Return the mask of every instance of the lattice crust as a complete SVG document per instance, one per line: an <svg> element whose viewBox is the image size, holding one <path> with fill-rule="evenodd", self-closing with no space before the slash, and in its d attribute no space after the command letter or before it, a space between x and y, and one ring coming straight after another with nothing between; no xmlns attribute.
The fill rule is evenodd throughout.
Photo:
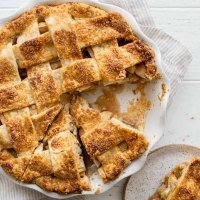
<svg viewBox="0 0 200 200"><path fill-rule="evenodd" d="M200 198L200 158L195 158L189 163L184 163L181 165L176 167L171 173L166 176L162 184L153 196L148 199L151 200L199 200Z"/></svg>
<svg viewBox="0 0 200 200"><path fill-rule="evenodd" d="M90 185L89 181L85 173L86 169L81 155L81 151L79 143L76 137L76 128L73 122L73 120L69 112L68 106L65 106L61 112L58 115L56 119L48 130L45 137L43 141L48 141L47 147L43 146L46 144L40 143L38 147L38 145L34 145L33 139L27 138L36 149L34 151L25 143L27 147L27 154L20 155L17 151L17 148L13 147L16 151L15 155L13 155L6 150L1 151L0 159L0 163L5 170L19 180L27 183L34 182L44 189L61 193L79 192L83 190L90 190ZM8 136L4 137L2 135L3 140L2 144L5 144L4 148L8 148L12 147L6 140ZM51 190L41 183L45 179L49 180L48 184L45 180L45 184L51 185ZM34 119L41 121L44 117L38 116L34 116ZM44 119L43 121L44 125L49 119L47 114L46 122ZM46 127L41 125L37 129L42 128ZM49 113L53 112L53 109L51 109ZM58 185L55 187L57 181ZM24 146L21 146L20 151L22 148ZM15 143L16 146L19 143Z"/></svg>
<svg viewBox="0 0 200 200"><path fill-rule="evenodd" d="M127 22L122 16L116 13L110 13L95 7L81 3L66 3L58 5L49 5L35 7L21 15L16 19L6 24L0 31L0 113L1 117L0 132L0 148L1 152L0 161L4 169L19 180L26 182L34 182L44 189L63 193L78 192L91 187L85 174L85 169L73 121L67 107L62 98L65 93L81 92L97 84L112 84L128 82L149 81L157 77L158 73L155 63L153 50L136 36ZM112 179L132 160L139 156L147 148L147 143L142 134L111 117L111 113L100 113L88 107L88 111L95 116L91 121L91 116L86 114L81 120L86 120L88 123L81 123L85 132L82 137L86 147L91 145L88 136L92 137L92 127L94 123L99 124L99 118L105 129L109 126L115 131L118 126L122 132L128 133L119 135L118 142L109 145L101 151L88 150L95 161L101 163L99 170L104 180ZM107 164L103 157L108 153L107 149L116 153L116 160L122 161L118 168L116 164ZM125 138L129 136L136 138L137 145L133 147L129 143L130 138ZM98 129L104 135L104 129ZM107 118L110 123L105 123ZM112 174L116 170L116 175Z"/></svg>
<svg viewBox="0 0 200 200"><path fill-rule="evenodd" d="M34 8L13 21L7 24L0 32L1 41L0 46L0 61L1 65L0 72L1 76L0 81L4 86L0 90L1 95L0 102L0 113L7 111L21 108L36 104L39 111L59 101L59 96L63 93L86 89L93 83L102 82L105 84L119 83L121 81L134 81L136 75L144 79L150 80L158 75L154 59L154 54L150 47L138 39L132 31L129 25L122 16L116 13L107 13L103 10L83 4L71 3L54 6L41 6ZM28 79L20 80L18 72L18 66L27 70ZM120 46L119 47L118 40L122 38L130 43ZM83 51L87 50L90 58L85 58ZM51 62L54 62L54 69L51 68ZM128 70L136 65L135 70ZM144 64L137 66L140 63Z"/></svg>
<svg viewBox="0 0 200 200"><path fill-rule="evenodd" d="M88 103L82 97L78 97L72 105L71 110L73 115L77 121L78 124L82 129L80 134L81 140L86 149L87 153L91 156L98 168L99 173L105 182L116 178L127 165L133 160L139 157L148 147L148 143L143 134L137 130L125 124L112 116L112 114L108 112L103 112L101 113L89 107Z"/></svg>

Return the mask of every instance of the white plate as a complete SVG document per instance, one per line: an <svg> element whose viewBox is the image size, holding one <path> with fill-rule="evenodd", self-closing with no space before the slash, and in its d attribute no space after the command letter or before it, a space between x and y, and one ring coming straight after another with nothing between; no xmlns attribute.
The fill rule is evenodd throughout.
<svg viewBox="0 0 200 200"><path fill-rule="evenodd" d="M148 114L146 126L144 131L145 135L150 142L149 148L143 156L136 160L129 166L123 172L117 179L106 184L103 183L101 179L97 174L97 170L95 169L96 173L92 174L91 182L93 187L92 191L84 191L83 194L94 194L98 188L100 194L101 193L106 191L109 189L122 179L131 175L135 173L142 168L143 165L145 164L146 158L150 150L153 146L161 137L164 131L165 117L166 109L169 96L169 83L165 75L162 70L161 63L161 55L159 50L155 43L145 35L144 35L136 21L132 15L126 11L116 6L95 1L89 0L56 0L58 1L50 0L29 0L22 6L12 15L8 17L0 19L0 26L11 20L32 7L41 4L69 2L84 2L101 8L108 11L117 12L126 18L138 36L151 46L155 53L156 57L156 63L160 72L163 74L163 80L153 81L149 84L145 88L148 99L153 103L152 107ZM51 192L47 192L43 190L36 185L32 184L26 184L20 183L16 181L11 177L1 170L4 175L8 177L17 184L36 190L50 197L62 199L74 196L75 195L60 195L56 193ZM126 109L130 100L134 98L132 91L133 85L126 84L125 91L117 96L122 110ZM162 93L161 85L164 80L167 87L167 91L165 97L161 102L158 98L158 95ZM89 101L93 101L93 97L89 96L87 97Z"/></svg>
<svg viewBox="0 0 200 200"><path fill-rule="evenodd" d="M124 194L124 200L148 200L148 197L152 195L154 193L161 183L161 182L165 176L166 175L171 172L173 168L174 168L178 165L186 161L190 161L195 157L199 157L200 155L200 148L194 147L187 145L170 145L158 149L154 151L148 156L147 161L144 167L136 174L130 177L126 186Z"/></svg>

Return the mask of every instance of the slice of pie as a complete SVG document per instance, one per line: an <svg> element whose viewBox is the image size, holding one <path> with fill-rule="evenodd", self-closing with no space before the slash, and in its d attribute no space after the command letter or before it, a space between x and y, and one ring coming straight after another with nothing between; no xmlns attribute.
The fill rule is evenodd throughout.
<svg viewBox="0 0 200 200"><path fill-rule="evenodd" d="M71 111L78 124L81 128L80 133L80 137L83 144L87 152L95 163L101 176L105 182L115 179L122 171L125 167L131 163L131 161L141 156L148 147L148 143L143 133L136 129L122 122L118 119L112 116L112 113L108 112L100 112L90 107L86 100L78 96L72 105Z"/></svg>
<svg viewBox="0 0 200 200"><path fill-rule="evenodd" d="M189 163L183 163L183 164L176 167L171 173L166 176L162 184L153 196L148 199L153 200L199 200L200 198L200 158L195 158Z"/></svg>

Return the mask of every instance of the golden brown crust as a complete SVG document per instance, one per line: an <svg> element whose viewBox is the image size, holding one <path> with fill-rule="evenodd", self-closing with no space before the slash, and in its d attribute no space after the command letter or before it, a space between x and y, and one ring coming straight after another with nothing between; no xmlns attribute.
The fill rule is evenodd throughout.
<svg viewBox="0 0 200 200"><path fill-rule="evenodd" d="M32 156L24 173L22 179L22 181L27 182L31 182L35 179L42 176L47 176L52 174L53 173L51 163L49 152L48 150L44 151L41 152L37 153L36 153Z"/></svg>
<svg viewBox="0 0 200 200"><path fill-rule="evenodd" d="M131 29L127 22L126 22L122 16L116 13L109 13L103 16L97 17L90 19L86 19L83 21L77 21L75 24L75 29L79 43L82 48L88 46L90 46L102 43L106 41L119 38L128 36L132 33Z"/></svg>
<svg viewBox="0 0 200 200"><path fill-rule="evenodd" d="M49 191L53 191L54 189L52 181L52 178L53 180L52 176L41 176L43 177L36 178L35 183L40 187L45 190Z"/></svg>
<svg viewBox="0 0 200 200"><path fill-rule="evenodd" d="M32 39L21 44L15 46L14 48L14 52L17 60L21 68L28 68L34 65L42 64L43 63L47 61L49 61L57 56L57 54L53 46L53 43L49 33L45 33L40 36L36 38Z"/></svg>
<svg viewBox="0 0 200 200"><path fill-rule="evenodd" d="M8 133L6 129L6 126L5 125L1 125L0 128L0 150L3 149L7 149L12 147L11 139L9 134Z"/></svg>
<svg viewBox="0 0 200 200"><path fill-rule="evenodd" d="M122 171L127 165L131 163L131 162L128 156L121 151L120 150L118 146L116 146L109 151L99 156L98 155L98 160L100 161L102 165L98 170L104 181L107 182L110 180L112 180L119 176Z"/></svg>
<svg viewBox="0 0 200 200"><path fill-rule="evenodd" d="M198 157L197 159L193 159L185 173L183 178L180 182L175 190L171 193L167 199L168 200L193 200L193 199L197 200L200 196L200 160Z"/></svg>
<svg viewBox="0 0 200 200"><path fill-rule="evenodd" d="M25 82L21 82L21 83L14 85L15 86L10 85L4 88L1 88L0 91L0 113L2 113L11 110L18 109L31 105L31 103L28 98L26 90L26 86Z"/></svg>
<svg viewBox="0 0 200 200"><path fill-rule="evenodd" d="M4 84L11 81L15 81L19 80L19 77L18 72L15 66L7 59L3 57L0 57L0 84Z"/></svg>
<svg viewBox="0 0 200 200"><path fill-rule="evenodd" d="M98 8L89 5L78 3L68 3L55 6L40 6L32 9L7 25L2 31L2 35L10 35L6 32L11 32L12 37L19 35L19 42L14 46L14 50L17 60L21 67L28 67L48 61L56 57L58 52L62 65L64 66L74 60L83 58L79 47L83 41L76 40L79 34L85 34L82 39L95 40L93 41L89 41L87 46L92 44L94 45L118 38L131 38L131 40L135 39L130 27L123 17L116 13L108 13ZM103 63L107 65L106 69L105 78L109 75L111 79L123 79L125 76L124 66L120 63L119 48L116 47L110 50L114 57L111 61L107 56L100 57L99 63L103 65ZM45 20L49 28L50 32L39 35L39 26L37 27L37 21ZM147 51L142 51L147 48L142 46L141 43L136 40L137 46L142 57L147 57ZM148 62L148 73L152 74L155 70L153 62ZM80 27L78 31L79 24L81 26L86 26L86 31ZM27 17L27 25L23 24ZM90 30L95 37L91 37ZM19 31L17 32L14 30L18 27ZM74 32L74 26L77 30ZM56 48L53 48L53 42L54 44ZM24 36L21 39L21 34ZM98 30L98 32L92 30Z"/></svg>
<svg viewBox="0 0 200 200"><path fill-rule="evenodd" d="M56 135L55 135L48 141L49 143L49 147L51 152L55 152L56 153L64 151L73 149L74 150L76 151L76 142L78 145L78 142L75 137L72 133L68 131L63 131L65 132L61 132Z"/></svg>
<svg viewBox="0 0 200 200"><path fill-rule="evenodd" d="M49 142L49 146L52 163L53 169L54 171L54 175L61 178L80 178L79 172L78 168L82 168L82 164L80 161L81 157L80 156L81 151L76 138L72 133L65 131L66 132L61 132L53 137Z"/></svg>
<svg viewBox="0 0 200 200"><path fill-rule="evenodd" d="M122 59L117 43L117 41L113 40L93 47L94 55L100 70L101 77L103 81L111 81L113 84L113 80L114 81L125 79L126 75L125 69L123 65Z"/></svg>
<svg viewBox="0 0 200 200"><path fill-rule="evenodd" d="M18 35L22 34L24 30L25 30L32 24L35 19L35 10L34 8L24 13L14 20L10 22L7 23L4 27L0 29L0 49L4 47L10 40L12 38L16 35Z"/></svg>
<svg viewBox="0 0 200 200"><path fill-rule="evenodd" d="M24 13L20 16L12 21L8 23L7 23L5 27L14 35L14 34L17 35L22 34L24 30L26 30L33 22L36 18L35 13L35 8L32 9Z"/></svg>
<svg viewBox="0 0 200 200"><path fill-rule="evenodd" d="M45 190L49 191L56 192L63 194L70 193L80 193L84 190L90 190L91 188L90 184L88 184L88 182L87 178L82 178L78 180L76 179L65 179L49 176L44 176L37 178L35 181L37 185Z"/></svg>
<svg viewBox="0 0 200 200"><path fill-rule="evenodd" d="M18 154L31 154L37 146L38 144L38 137L33 125L30 115L30 114L26 108L24 109L7 113L4 113L5 123L9 135L10 135L12 146Z"/></svg>
<svg viewBox="0 0 200 200"><path fill-rule="evenodd" d="M169 174L165 177L162 183L162 184L157 190L149 199L150 200L158 200L162 198L162 199L166 199L169 195L170 192L174 190L178 183L178 181L182 175L184 170L188 165L188 163L183 163L183 164L178 166Z"/></svg>
<svg viewBox="0 0 200 200"><path fill-rule="evenodd" d="M7 173L16 178L16 179L21 181L22 180L22 176L27 166L30 159L30 157L18 157L20 158L11 159L7 161L2 163L1 165L2 167Z"/></svg>
<svg viewBox="0 0 200 200"><path fill-rule="evenodd" d="M71 151L63 151L65 152L56 153L58 154L54 153L52 155L52 160L54 172L54 175L59 178L66 179L79 179L80 177L79 173L77 169L77 164L78 164L75 158L76 158L76 155Z"/></svg>
<svg viewBox="0 0 200 200"><path fill-rule="evenodd" d="M74 180L69 179L65 180L66 179L53 178L53 187L55 192L62 193L81 193L83 189L82 190L81 183L80 181L75 179Z"/></svg>
<svg viewBox="0 0 200 200"><path fill-rule="evenodd" d="M62 4L56 7L51 7L47 10L49 10L48 16L45 19L55 46L57 52L63 66L75 60L81 59L82 55L81 50L78 44L77 37L74 31L74 29L71 23L72 22L72 18L68 12L68 8L69 4Z"/></svg>
<svg viewBox="0 0 200 200"><path fill-rule="evenodd" d="M61 59L65 58L69 58L73 60L79 59L83 58L82 57L81 51L77 43L77 39L75 33L68 31L64 30L55 31L54 37L55 37L54 41L55 41L56 48L59 54L59 56Z"/></svg>
<svg viewBox="0 0 200 200"><path fill-rule="evenodd" d="M63 92L67 92L75 90L80 87L85 85L86 84L98 81L100 80L100 76L99 73L98 68L94 59L85 59L78 61L61 69L63 73L63 81L62 90Z"/></svg>
<svg viewBox="0 0 200 200"><path fill-rule="evenodd" d="M15 82L20 81L20 78L18 72L17 65L12 48L12 45L10 41L6 46L5 44L5 48L1 49L0 52L0 84L4 85L10 82Z"/></svg>
<svg viewBox="0 0 200 200"><path fill-rule="evenodd" d="M107 122L109 123L101 124L95 128L87 135L87 133L82 136L81 139L89 154L90 155L94 156L98 156L112 148L123 141L123 138L121 134L121 131L119 131L119 127L115 126L111 121Z"/></svg>
<svg viewBox="0 0 200 200"><path fill-rule="evenodd" d="M82 98L78 96L78 97L75 98L72 104L71 109L72 114L77 122L77 126L78 125L83 128L84 132L85 131L91 130L90 129L95 127L98 123L103 122L103 119L99 111L93 109L89 107L89 104ZM109 115L108 120L110 117Z"/></svg>
<svg viewBox="0 0 200 200"><path fill-rule="evenodd" d="M43 139L49 127L53 122L55 118L58 114L62 108L61 104L59 104L52 107L47 110L36 115L32 116L32 121L34 125L37 132L37 133L39 140Z"/></svg>
<svg viewBox="0 0 200 200"><path fill-rule="evenodd" d="M28 70L28 78L30 85L31 90L37 106L39 110L45 107L51 106L55 104L55 102L59 102L60 98L60 92L58 88L52 72L49 65L47 64L43 64L43 65L32 67L32 68Z"/></svg>
<svg viewBox="0 0 200 200"><path fill-rule="evenodd" d="M67 106L65 106L61 112L59 114L50 127L47 133L48 140L49 140L54 136L60 132L62 132L68 130L69 130L73 132L74 128L73 120L71 115L69 114L69 110Z"/></svg>
<svg viewBox="0 0 200 200"><path fill-rule="evenodd" d="M82 98L78 96L78 97L75 98L72 104L71 109L72 114L75 118L78 123L81 127L85 127L84 126L89 124L88 130L89 129L91 129L93 125L97 123L101 118L100 114L99 112L95 110L90 108L88 103ZM86 117L90 115L90 118L88 117L89 118ZM87 131L87 128L86 129Z"/></svg>
<svg viewBox="0 0 200 200"><path fill-rule="evenodd" d="M81 188L90 189L90 185L88 180L84 173L85 171L84 163L82 163L82 159L80 155L81 152L76 138L73 134L68 131L64 131L57 134L52 137L49 141L49 147L54 176L56 176L56 177L51 184L53 184L53 190L59 192L64 193L73 192L73 187L72 189L73 184L78 185L76 186L81 189L79 192L83 189ZM82 180L83 178L81 178L80 173L83 173L83 175L85 181ZM57 186L54 185L54 181L57 181ZM47 186L45 187L49 187L51 186Z"/></svg>
<svg viewBox="0 0 200 200"><path fill-rule="evenodd" d="M133 42L128 44L121 47L120 48L122 55L122 57L127 68L128 67L136 65L136 69L138 68L137 64L144 63L145 69L142 78L151 79L155 78L157 75L157 70L155 62L155 55L151 48L139 39L137 39ZM141 76L141 75L136 72L137 75Z"/></svg>
<svg viewBox="0 0 200 200"><path fill-rule="evenodd" d="M85 174L86 169L85 168L81 154L81 150L77 139L73 132L76 130L69 116L69 111L67 107L65 108L58 117L56 122L53 126L53 129L50 130L50 135L48 135L48 144L50 153L54 177L55 175L57 179L53 179L54 190L58 192L64 193L73 190L73 188L71 188L71 184L75 184L80 190L85 189L90 189L90 184ZM66 125L68 126L61 127L64 122L70 123ZM54 184L55 180L58 182L56 187ZM67 117L64 117L64 114L67 114Z"/></svg>
<svg viewBox="0 0 200 200"><path fill-rule="evenodd" d="M36 184L45 190L50 191L52 191L60 193L65 193L63 194L70 193L80 193L82 190L81 183L75 179L76 180L61 179L54 177L46 176L44 176L37 179L36 180Z"/></svg>
<svg viewBox="0 0 200 200"><path fill-rule="evenodd" d="M106 182L115 179L130 162L135 159L139 157L148 147L148 143L143 134L139 131L125 124L117 119L106 113L106 116L98 111L90 108L88 104L83 98L79 97L72 105L72 113L78 123L78 125L82 127L84 131L80 134L81 140L87 152L94 161L98 168L99 168L99 172L105 183ZM96 113L96 117L94 114L91 118L91 113ZM93 121L89 121L90 118Z"/></svg>
<svg viewBox="0 0 200 200"><path fill-rule="evenodd" d="M11 139L12 146L18 154L31 154L37 146L38 144L38 139L37 134L34 128L32 121L28 112L26 108L22 110L17 111L19 112L14 111L9 113L4 114L5 122L6 127Z"/></svg>
<svg viewBox="0 0 200 200"><path fill-rule="evenodd" d="M14 156L6 150L1 150L0 153L0 164L1 164L9 160L14 158Z"/></svg>
<svg viewBox="0 0 200 200"><path fill-rule="evenodd" d="M68 9L69 14L76 18L93 18L99 16L107 14L105 13L107 12L103 10L83 3L69 3L68 6L69 6Z"/></svg>

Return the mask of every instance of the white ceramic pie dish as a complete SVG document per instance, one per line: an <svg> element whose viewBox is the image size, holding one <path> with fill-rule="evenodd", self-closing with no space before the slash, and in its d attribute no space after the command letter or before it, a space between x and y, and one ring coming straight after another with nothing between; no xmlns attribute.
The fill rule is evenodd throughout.
<svg viewBox="0 0 200 200"><path fill-rule="evenodd" d="M15 18L20 14L33 7L42 4L54 3L73 2L81 2L96 6L108 11L113 12L117 12L121 14L127 20L134 30L136 34L148 44L151 46L155 53L156 63L160 72L162 73L163 79L151 82L145 88L148 99L153 103L152 107L148 114L145 128L144 132L146 136L150 143L149 147L143 156L133 162L123 172L117 179L106 184L103 183L100 177L99 177L95 168L91 168L90 171L96 171L90 177L93 188L92 191L86 191L81 194L63 195L58 194L53 192L49 192L45 191L34 184L26 184L18 182L12 177L10 176L1 169L0 168L0 172L16 183L22 186L36 190L50 197L54 198L63 199L71 197L77 195L84 195L95 194L95 192L101 193L106 191L116 184L118 182L124 178L129 176L135 173L140 170L143 166L146 160L148 154L151 149L154 145L161 137L164 131L165 120L165 116L169 94L169 82L167 78L162 70L161 63L161 56L160 52L158 48L153 41L146 36L141 30L139 26L134 18L131 14L124 10L116 6L99 2L96 0L56 0L58 1L50 0L29 0L23 5L14 13L8 17L0 19L0 26L3 26L7 22ZM128 103L133 97L132 89L134 85L127 84L122 94L119 94L117 97L119 101L122 111L127 107ZM157 96L162 93L162 84L164 80L167 88L166 93L161 102ZM97 94L92 96L88 95L86 98L91 102Z"/></svg>

